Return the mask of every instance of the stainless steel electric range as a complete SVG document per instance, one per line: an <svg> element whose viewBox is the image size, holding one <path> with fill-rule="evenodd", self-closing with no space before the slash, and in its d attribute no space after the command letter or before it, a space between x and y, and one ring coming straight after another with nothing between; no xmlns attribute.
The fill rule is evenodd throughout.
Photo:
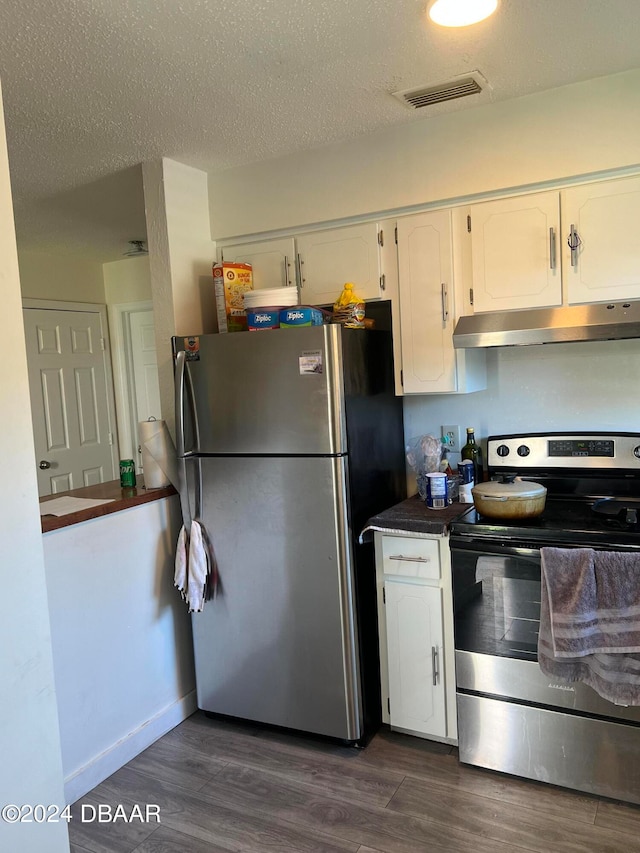
<svg viewBox="0 0 640 853"><path fill-rule="evenodd" d="M487 456L489 478L507 480L515 475L546 485L548 492L544 514L532 520L496 521L481 517L473 508L452 524L450 538L455 619L455 650L460 761L634 803L640 803L640 708L613 705L583 683L550 683L537 664L537 640L540 611L540 548L544 546L640 551L640 434L591 432L493 436L488 439Z"/></svg>

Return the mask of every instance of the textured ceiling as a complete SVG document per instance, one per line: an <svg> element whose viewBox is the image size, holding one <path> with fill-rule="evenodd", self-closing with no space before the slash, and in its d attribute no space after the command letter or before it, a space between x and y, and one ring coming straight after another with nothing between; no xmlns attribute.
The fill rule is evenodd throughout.
<svg viewBox="0 0 640 853"><path fill-rule="evenodd" d="M68 248L105 261L119 258L130 240L144 237L144 212L138 163L164 155L212 172L369 133L391 125L425 119L426 111L412 111L390 96L391 92L440 82L479 69L491 86L481 94L428 109L431 116L640 67L640 2L636 0L502 0L495 16L468 29L448 30L428 24L425 13L426 0L4 0L0 6L0 62L19 244L24 248Z"/></svg>

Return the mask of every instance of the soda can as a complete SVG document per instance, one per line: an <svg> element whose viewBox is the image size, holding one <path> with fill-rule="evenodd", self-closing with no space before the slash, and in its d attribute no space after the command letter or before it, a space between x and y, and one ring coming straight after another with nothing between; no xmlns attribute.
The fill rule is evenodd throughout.
<svg viewBox="0 0 640 853"><path fill-rule="evenodd" d="M434 509L445 509L448 505L448 486L446 473L427 473L427 494L426 503L427 507Z"/></svg>
<svg viewBox="0 0 640 853"><path fill-rule="evenodd" d="M124 459L119 462L120 472L120 480L121 488L135 488L136 484L136 476L134 460L132 459Z"/></svg>
<svg viewBox="0 0 640 853"><path fill-rule="evenodd" d="M458 471L461 484L474 484L474 464L472 460L462 460L458 466Z"/></svg>

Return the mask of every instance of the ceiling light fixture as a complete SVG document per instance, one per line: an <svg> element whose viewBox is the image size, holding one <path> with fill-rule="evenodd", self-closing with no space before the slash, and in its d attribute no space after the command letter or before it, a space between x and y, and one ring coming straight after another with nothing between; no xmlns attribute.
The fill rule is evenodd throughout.
<svg viewBox="0 0 640 853"><path fill-rule="evenodd" d="M123 256L128 257L136 257L146 255L148 255L148 250L146 245L146 241L142 240L131 240L128 241L131 248L127 252L123 253Z"/></svg>
<svg viewBox="0 0 640 853"><path fill-rule="evenodd" d="M462 27L477 23L494 13L498 5L498 0L434 0L430 4L428 10L429 16L434 23L447 27Z"/></svg>

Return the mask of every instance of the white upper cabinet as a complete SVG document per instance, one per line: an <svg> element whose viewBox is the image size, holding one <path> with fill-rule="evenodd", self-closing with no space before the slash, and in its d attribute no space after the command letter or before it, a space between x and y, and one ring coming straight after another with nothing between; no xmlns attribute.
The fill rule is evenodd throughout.
<svg viewBox="0 0 640 853"><path fill-rule="evenodd" d="M561 305L562 301L560 250L560 194L556 191L531 194L471 205L471 229L473 284L473 311L478 312Z"/></svg>
<svg viewBox="0 0 640 853"><path fill-rule="evenodd" d="M477 390L486 387L486 374L483 353L454 350L452 337L455 324L460 312L455 308L462 303L460 289L454 281L454 249L452 233L452 211L442 210L407 217L398 220L398 265L403 387L404 393L446 393Z"/></svg>
<svg viewBox="0 0 640 853"><path fill-rule="evenodd" d="M352 282L357 295L366 300L385 298L380 259L379 230L377 222L361 224L303 234L296 238L298 256L300 293L301 303L315 305L333 304L341 292L346 282Z"/></svg>
<svg viewBox="0 0 640 853"><path fill-rule="evenodd" d="M296 286L295 267L295 245L292 237L278 239L224 246L220 252L225 261L251 264L253 269L253 283L254 289L274 288L282 286Z"/></svg>
<svg viewBox="0 0 640 853"><path fill-rule="evenodd" d="M563 257L563 269L567 298L569 304L634 299L640 298L640 244L634 232L640 219L640 177L631 177L577 186L562 191Z"/></svg>

